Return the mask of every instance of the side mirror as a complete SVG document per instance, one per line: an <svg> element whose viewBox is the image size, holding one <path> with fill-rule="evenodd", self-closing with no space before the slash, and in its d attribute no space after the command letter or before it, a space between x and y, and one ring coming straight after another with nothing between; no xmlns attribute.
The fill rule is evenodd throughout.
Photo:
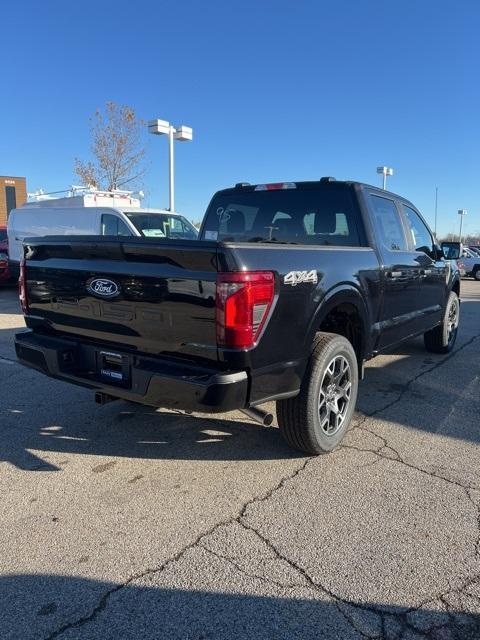
<svg viewBox="0 0 480 640"><path fill-rule="evenodd" d="M459 259L462 252L462 247L461 243L457 242L442 242L441 246L445 259L450 260L455 260Z"/></svg>
<svg viewBox="0 0 480 640"><path fill-rule="evenodd" d="M447 259L443 250L439 245L435 245L434 248L435 255L435 259L438 260Z"/></svg>

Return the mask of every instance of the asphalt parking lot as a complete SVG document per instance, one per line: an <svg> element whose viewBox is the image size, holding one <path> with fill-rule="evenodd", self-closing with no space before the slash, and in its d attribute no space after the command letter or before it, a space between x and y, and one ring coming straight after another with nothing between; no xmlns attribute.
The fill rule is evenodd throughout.
<svg viewBox="0 0 480 640"><path fill-rule="evenodd" d="M480 282L463 281L461 327L454 353L444 357L427 353L418 339L368 363L353 427L340 449L330 455L308 459L286 448L276 428L261 428L239 413L222 416L188 416L117 402L99 408L93 402L93 392L48 379L15 363L12 335L23 325L14 290L0 289L0 638L5 639L209 639L226 638L435 640L480 639Z"/></svg>

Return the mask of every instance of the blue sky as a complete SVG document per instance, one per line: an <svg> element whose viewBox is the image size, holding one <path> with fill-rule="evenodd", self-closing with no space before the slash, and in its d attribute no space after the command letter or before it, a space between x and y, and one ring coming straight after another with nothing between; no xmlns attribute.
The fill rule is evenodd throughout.
<svg viewBox="0 0 480 640"><path fill-rule="evenodd" d="M327 175L379 184L376 165L387 164L396 171L388 187L412 200L433 225L435 186L439 187L439 232L458 230L458 208L467 208L466 231L480 231L480 81L480 3L472 0L404 0L390 3L368 0L305 1L261 0L185 2L84 0L80 2L22 0L3 6L0 51L3 69L0 96L0 174L27 175L29 189L58 190L78 181L73 177L73 157L89 157L88 117L108 100L130 105L146 120L157 117L194 127L194 142L176 144L176 209L199 220L214 190L242 181L256 182L311 179ZM167 140L145 134L148 168L145 181L149 206L167 206Z"/></svg>

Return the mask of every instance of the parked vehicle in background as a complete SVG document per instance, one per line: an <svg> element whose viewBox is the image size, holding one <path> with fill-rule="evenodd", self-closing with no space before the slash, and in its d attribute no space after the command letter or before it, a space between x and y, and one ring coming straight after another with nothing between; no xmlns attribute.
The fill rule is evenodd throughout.
<svg viewBox="0 0 480 640"><path fill-rule="evenodd" d="M9 268L8 259L8 245L7 228L3 226L0 226L0 285L2 285L11 282L11 276Z"/></svg>
<svg viewBox="0 0 480 640"><path fill-rule="evenodd" d="M8 242L7 227L3 226L0 226L0 252L4 253L8 253Z"/></svg>
<svg viewBox="0 0 480 640"><path fill-rule="evenodd" d="M182 215L161 209L141 208L139 200L130 196L127 192L103 192L93 191L70 197L54 199L48 199L26 203L22 207L11 211L8 219L9 255L11 271L18 273L23 250L22 244L25 238L42 237L49 235L61 235L66 236L83 235L136 236L190 240L196 239L199 231Z"/></svg>
<svg viewBox="0 0 480 640"><path fill-rule="evenodd" d="M472 277L480 281L480 256L469 248L465 247L464 246L460 260L461 264L466 276Z"/></svg>
<svg viewBox="0 0 480 640"><path fill-rule="evenodd" d="M475 255L480 256L480 246L469 246L470 251L472 251Z"/></svg>
<svg viewBox="0 0 480 640"><path fill-rule="evenodd" d="M459 255L456 261L461 277L470 276L475 277L475 279L480 280L480 258L475 251L468 247L464 247L460 242L443 242L442 247L446 258L451 259L452 255Z"/></svg>
<svg viewBox="0 0 480 640"><path fill-rule="evenodd" d="M456 261L457 267L459 271L461 278L466 277L466 267L464 263L463 264L462 259L460 259Z"/></svg>
<svg viewBox="0 0 480 640"><path fill-rule="evenodd" d="M259 410L260 405L275 399L280 432L292 447L314 454L331 451L341 440L350 425L365 360L413 336L423 335L426 350L447 354L455 344L459 319L460 277L454 261L460 254L451 247L447 261L422 216L409 200L369 185L325 178L320 181L258 185L241 184L215 194L206 212L198 241L151 237L55 237L27 240L20 282L20 296L28 330L15 336L18 361L55 378L94 389L99 403L121 398L153 406L211 413L240 409L268 423L272 418Z"/></svg>

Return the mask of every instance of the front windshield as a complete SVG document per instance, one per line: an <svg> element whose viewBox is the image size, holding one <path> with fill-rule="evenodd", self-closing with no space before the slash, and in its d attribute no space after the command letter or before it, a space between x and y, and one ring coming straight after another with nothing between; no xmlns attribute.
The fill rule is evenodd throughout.
<svg viewBox="0 0 480 640"><path fill-rule="evenodd" d="M157 213L125 212L127 216L141 234L146 237L181 239L192 240L197 238L198 233L194 226L186 220L183 216Z"/></svg>

